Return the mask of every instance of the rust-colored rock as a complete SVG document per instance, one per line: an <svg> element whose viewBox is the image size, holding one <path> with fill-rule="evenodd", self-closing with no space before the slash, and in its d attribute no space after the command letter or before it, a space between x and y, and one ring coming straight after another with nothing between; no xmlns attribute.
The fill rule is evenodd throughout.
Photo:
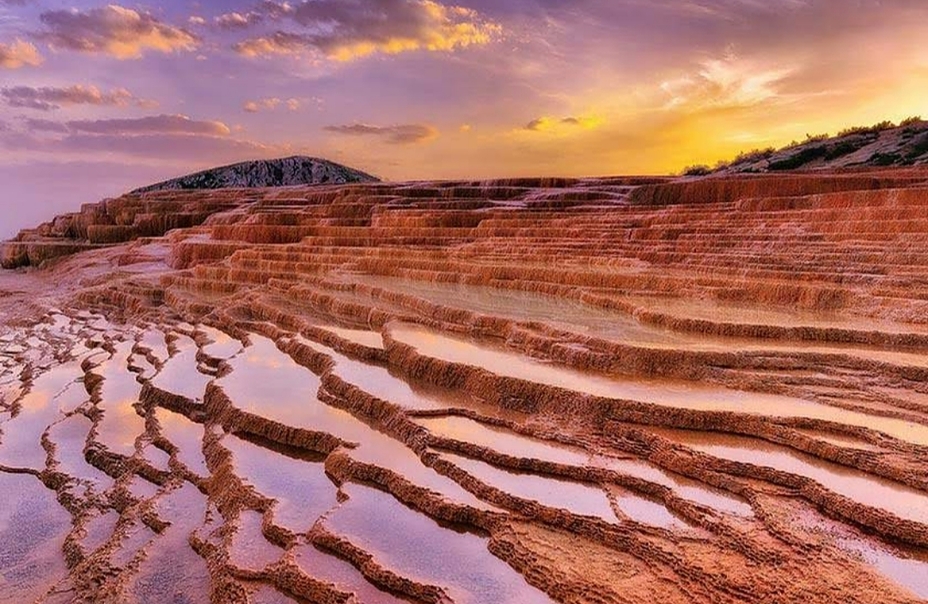
<svg viewBox="0 0 928 604"><path fill-rule="evenodd" d="M34 503L39 530L0 528L0 548L16 542L17 556L0 556L0 574L26 577L11 594L44 594L39 602L191 601L454 602L905 603L928 597L928 213L928 171L907 168L685 178L525 179L134 193L61 216L2 245L0 281L0 480L34 480L48 500Z"/></svg>

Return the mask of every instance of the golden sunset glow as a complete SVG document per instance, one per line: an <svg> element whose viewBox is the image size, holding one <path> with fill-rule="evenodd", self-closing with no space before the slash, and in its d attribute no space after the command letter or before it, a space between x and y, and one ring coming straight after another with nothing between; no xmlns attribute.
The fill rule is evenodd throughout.
<svg viewBox="0 0 928 604"><path fill-rule="evenodd" d="M198 4L176 0L146 7L79 1L66 10L37 1L0 1L0 175L19 199L66 208L155 180L223 163L295 154L325 157L389 179L669 173L695 163L711 164L750 149L784 144L851 126L927 114L928 64L922 43L928 33L928 4L906 0L846 2L836 0L773 2L738 0L653 1L601 0L567 3L545 1L317 0ZM68 185L42 177L54 165Z"/></svg>

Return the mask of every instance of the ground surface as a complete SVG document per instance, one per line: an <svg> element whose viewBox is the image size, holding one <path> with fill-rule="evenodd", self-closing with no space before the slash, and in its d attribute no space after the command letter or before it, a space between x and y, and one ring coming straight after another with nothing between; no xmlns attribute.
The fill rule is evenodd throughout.
<svg viewBox="0 0 928 604"><path fill-rule="evenodd" d="M914 170L668 181L624 179L387 184L247 191L161 192L115 200L49 223L3 251L6 265L44 265L0 274L0 602L681 602L902 603L928 597L928 172Z"/></svg>

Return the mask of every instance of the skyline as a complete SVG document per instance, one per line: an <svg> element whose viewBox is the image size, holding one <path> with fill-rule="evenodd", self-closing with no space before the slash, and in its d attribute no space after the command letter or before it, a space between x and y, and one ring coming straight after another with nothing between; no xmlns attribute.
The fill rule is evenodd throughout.
<svg viewBox="0 0 928 604"><path fill-rule="evenodd" d="M751 148L779 146L808 135L928 113L928 57L918 48L928 29L928 4L913 0L781 0L645 0L509 1L355 0L164 2L157 5L0 0L0 176L6 184L0 238L91 201L162 179L233 161L303 154L326 158L391 180L542 175L581 176L671 173L696 163L712 164Z"/></svg>

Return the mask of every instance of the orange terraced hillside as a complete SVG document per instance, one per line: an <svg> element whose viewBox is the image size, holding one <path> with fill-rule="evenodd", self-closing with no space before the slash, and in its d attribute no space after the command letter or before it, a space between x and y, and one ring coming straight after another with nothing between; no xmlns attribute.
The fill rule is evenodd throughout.
<svg viewBox="0 0 928 604"><path fill-rule="evenodd" d="M519 604L524 603L905 603L928 600L928 169L897 168L680 178L527 179L142 192L85 206L3 244L0 282L0 511L0 553L0 602L254 602Z"/></svg>

